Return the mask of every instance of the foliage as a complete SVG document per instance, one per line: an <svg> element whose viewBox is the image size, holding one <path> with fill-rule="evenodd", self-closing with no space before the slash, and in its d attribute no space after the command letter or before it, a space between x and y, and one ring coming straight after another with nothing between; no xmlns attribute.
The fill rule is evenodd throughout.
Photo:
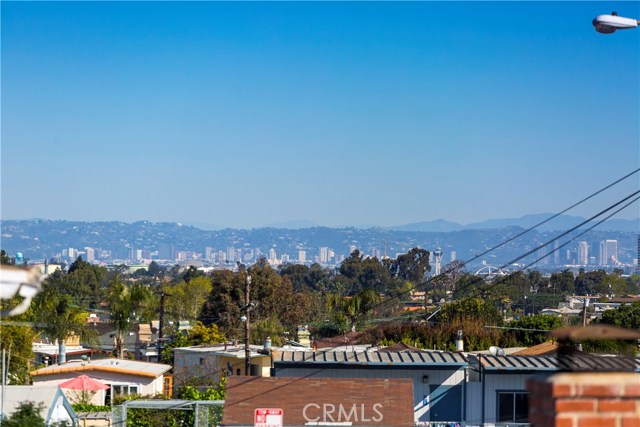
<svg viewBox="0 0 640 427"><path fill-rule="evenodd" d="M78 257L69 267L68 271L57 270L47 278L47 282L54 286L62 293L71 297L74 303L81 307L85 308L85 311L98 308L103 296L103 291L107 278L107 274L105 268L89 264Z"/></svg>
<svg viewBox="0 0 640 427"><path fill-rule="evenodd" d="M6 350L9 367L8 384L26 385L30 383L31 378L29 374L34 359L33 348L32 344L37 335L36 331L30 326L23 326L4 324L0 324L0 350ZM21 302L21 297L15 297L10 300L0 300L0 309L4 310L10 307L14 307ZM19 322L29 322L32 318L33 314L31 308L25 313L11 318L12 321ZM0 370L0 378L2 374Z"/></svg>
<svg viewBox="0 0 640 427"><path fill-rule="evenodd" d="M94 412L111 411L111 406L105 405L99 405L84 403L72 403L71 406L75 412Z"/></svg>
<svg viewBox="0 0 640 427"><path fill-rule="evenodd" d="M134 408L136 409L128 409L127 416L127 426L134 427L147 427L166 426L170 427L193 426L195 421L195 416L194 411L176 410L142 409ZM177 389L176 398L186 400L224 400L226 393L226 379L224 379L216 386L210 387L202 391L194 387L188 386ZM222 406L215 406L209 407L203 406L200 410L208 410L209 425L218 425L222 419ZM134 396L126 396L125 400L134 400L139 397Z"/></svg>
<svg viewBox="0 0 640 427"><path fill-rule="evenodd" d="M87 323L88 313L75 304L71 296L58 286L57 282L49 282L45 280L41 292L36 295L33 302L34 310L34 319L37 325L37 329L41 331L49 338L54 341L58 341L61 350L66 339L73 335L77 335L84 340L90 340L94 338L94 331ZM60 351L61 356L64 352Z"/></svg>
<svg viewBox="0 0 640 427"><path fill-rule="evenodd" d="M270 317L277 318L285 329L291 332L295 331L298 325L311 321L310 317L318 311L313 299L307 294L294 291L291 279L281 276L263 259L262 259L248 269L235 272L226 270L214 271L212 275L212 290L204 306L199 318L204 324L211 324L215 322L228 337L240 337L244 335L244 325L240 318L245 313L244 292L247 275L251 275L250 296L253 304L250 314L251 323L255 324ZM260 337L257 342L261 342L264 337Z"/></svg>
<svg viewBox="0 0 640 427"><path fill-rule="evenodd" d="M562 293L571 294L575 293L575 285L574 276L572 272L568 270L563 271L558 273L552 273L550 279L550 286L553 286L554 292Z"/></svg>
<svg viewBox="0 0 640 427"><path fill-rule="evenodd" d="M545 315L536 315L534 316L525 316L518 320L512 321L508 324L510 328L518 328L523 330L517 330L513 329L512 331L518 342L520 344L524 346L533 346L544 342L548 340L548 332L543 331L550 331L562 327L563 323L561 318L557 316Z"/></svg>
<svg viewBox="0 0 640 427"><path fill-rule="evenodd" d="M136 311L141 309L144 305L146 300L150 297L150 291L143 285L136 282L129 284L125 283L119 274L116 274L114 278L109 282L106 295L112 322L116 331L116 347L115 351L118 358L124 358L124 336L129 330L131 324L135 319Z"/></svg>
<svg viewBox="0 0 640 427"><path fill-rule="evenodd" d="M395 259L390 260L387 267L392 277L396 278L416 284L421 284L424 280L425 276L431 269L429 261L430 257L430 253L426 250L417 248L413 248L407 253L399 256Z"/></svg>
<svg viewBox="0 0 640 427"><path fill-rule="evenodd" d="M169 318L177 324L178 321L188 321L192 323L198 318L203 306L212 290L212 285L211 278L203 275L192 275L189 280L167 285L164 288L165 292L171 296L166 298L166 312ZM190 276L185 273L185 277Z"/></svg>
<svg viewBox="0 0 640 427"><path fill-rule="evenodd" d="M45 420L41 414L44 408L42 403L37 404L34 402L29 401L20 403L14 412L6 419L1 420L4 427L36 427L45 426Z"/></svg>
<svg viewBox="0 0 640 427"><path fill-rule="evenodd" d="M404 322L386 323L364 330L361 340L383 346L401 342L418 348L449 351L454 351L457 332L462 329L466 351L473 351L486 350L493 345L498 345L506 347L513 345L514 341L508 334L504 334L498 330L486 328L481 324L470 319L458 319L451 323L441 323L434 325L415 322Z"/></svg>
<svg viewBox="0 0 640 427"><path fill-rule="evenodd" d="M227 341L225 334L220 331L217 325L206 326L200 322L196 322L196 324L189 330L187 334L180 334L174 337L170 343L162 350L162 362L173 365L174 355L173 349L175 348L206 344L222 343Z"/></svg>
<svg viewBox="0 0 640 427"><path fill-rule="evenodd" d="M338 325L340 332L343 333L348 330L355 331L356 327L366 318L367 314L371 312L377 303L381 301L380 295L372 289L363 288L354 295L349 297L338 295L331 296L328 301L330 312L336 325Z"/></svg>
<svg viewBox="0 0 640 427"><path fill-rule="evenodd" d="M363 289L371 289L379 293L388 293L393 291L396 283L392 277L388 269L376 258L366 257L358 250L354 250L351 254L341 265L338 270L338 275L335 280L346 291L348 295L352 295Z"/></svg>
<svg viewBox="0 0 640 427"><path fill-rule="evenodd" d="M13 264L11 259L5 251L6 250L0 250L0 264L7 265Z"/></svg>
<svg viewBox="0 0 640 427"><path fill-rule="evenodd" d="M615 309L604 311L598 323L610 325L628 329L640 329L640 302L634 302L632 303L623 305Z"/></svg>
<svg viewBox="0 0 640 427"><path fill-rule="evenodd" d="M575 279L575 287L577 295L591 295L599 293L606 293L608 289L603 285L607 274L604 270L589 271L585 273L584 269L580 269L578 276Z"/></svg>
<svg viewBox="0 0 640 427"><path fill-rule="evenodd" d="M496 306L492 303L479 298L472 298L470 299L465 299L444 304L438 316L441 323L452 323L458 321L470 320L483 325L499 325L502 321L502 315Z"/></svg>

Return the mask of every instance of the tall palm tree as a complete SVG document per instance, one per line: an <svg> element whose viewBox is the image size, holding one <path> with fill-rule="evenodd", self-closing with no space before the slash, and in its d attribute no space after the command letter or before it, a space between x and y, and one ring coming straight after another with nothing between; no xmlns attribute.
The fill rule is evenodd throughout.
<svg viewBox="0 0 640 427"><path fill-rule="evenodd" d="M34 301L34 310L36 321L38 328L50 339L58 342L58 364L66 363L66 349L65 340L71 336L76 335L83 339L87 339L92 335L92 331L87 322L88 313L75 304L70 295L61 293L56 285L44 283L43 289Z"/></svg>
<svg viewBox="0 0 640 427"><path fill-rule="evenodd" d="M129 284L124 282L118 273L108 284L107 293L107 300L111 317L116 333L116 353L118 358L124 358L124 335L129 332L131 324L135 319L135 313L141 309L150 297L150 291L142 284L136 282Z"/></svg>

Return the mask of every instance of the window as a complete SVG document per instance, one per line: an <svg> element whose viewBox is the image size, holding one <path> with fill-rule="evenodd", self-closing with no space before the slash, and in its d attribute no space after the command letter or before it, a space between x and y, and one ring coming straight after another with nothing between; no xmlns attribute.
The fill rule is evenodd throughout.
<svg viewBox="0 0 640 427"><path fill-rule="evenodd" d="M528 393L524 392L514 392L510 391L508 392L498 392L497 422L528 423Z"/></svg>
<svg viewBox="0 0 640 427"><path fill-rule="evenodd" d="M139 393L139 389L137 385L128 385L124 384L126 385L112 385L112 395L115 396L130 395Z"/></svg>

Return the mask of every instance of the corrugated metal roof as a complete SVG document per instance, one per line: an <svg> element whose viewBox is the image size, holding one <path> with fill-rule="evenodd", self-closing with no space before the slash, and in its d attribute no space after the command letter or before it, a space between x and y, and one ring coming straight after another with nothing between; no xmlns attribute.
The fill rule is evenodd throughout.
<svg viewBox="0 0 640 427"><path fill-rule="evenodd" d="M483 367L486 371L502 371L525 370L558 370L557 358L538 356L499 356L483 355L479 358Z"/></svg>
<svg viewBox="0 0 640 427"><path fill-rule="evenodd" d="M464 366L468 363L465 357L461 353L441 352L419 351L415 352L405 351L398 352L380 351L325 351L309 352L281 351L276 354L276 363L293 364L309 363L312 364L336 364L369 365L406 365L413 366L418 365L425 366Z"/></svg>
<svg viewBox="0 0 640 427"><path fill-rule="evenodd" d="M483 355L479 358L484 369L488 371L514 371L518 370L537 371L555 371L559 370L584 371L627 371L631 365L635 363L635 370L640 372L640 358L636 358L635 360L624 357L612 356L602 356L583 354L577 354L570 357L565 356L560 358L556 357L532 356L493 356Z"/></svg>

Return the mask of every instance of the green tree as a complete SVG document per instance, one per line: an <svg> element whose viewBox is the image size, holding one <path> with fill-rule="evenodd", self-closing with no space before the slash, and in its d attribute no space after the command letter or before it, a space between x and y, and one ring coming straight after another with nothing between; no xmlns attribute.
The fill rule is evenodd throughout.
<svg viewBox="0 0 640 427"><path fill-rule="evenodd" d="M45 427L45 421L41 414L44 408L43 403L37 404L31 401L21 402L14 412L6 419L1 420L4 427Z"/></svg>
<svg viewBox="0 0 640 427"><path fill-rule="evenodd" d="M558 273L552 273L550 279L550 285L554 290L554 292L565 294L575 294L575 281L574 276L572 272L568 270L563 271Z"/></svg>
<svg viewBox="0 0 640 427"><path fill-rule="evenodd" d="M342 333L346 332L347 326L351 331L355 331L358 326L381 300L380 295L371 289L362 289L353 296L348 296L334 295L329 298L329 309L333 316L334 320Z"/></svg>
<svg viewBox="0 0 640 427"><path fill-rule="evenodd" d="M203 275L194 276L188 281L181 281L177 283L166 285L165 290L171 296L166 298L166 312L169 318L175 322L187 320L192 323L198 318L206 300L212 290L212 283L211 278Z"/></svg>
<svg viewBox="0 0 640 427"><path fill-rule="evenodd" d="M603 286L607 273L603 270L599 270L586 272L581 268L578 275L575 279L575 283L576 293L579 295L593 295L604 289Z"/></svg>
<svg viewBox="0 0 640 427"><path fill-rule="evenodd" d="M457 321L472 319L475 323L485 325L497 325L502 323L502 316L496 305L483 299L477 298L471 298L444 304L438 316L440 322L449 323L453 323Z"/></svg>
<svg viewBox="0 0 640 427"><path fill-rule="evenodd" d="M106 297L111 317L116 333L116 354L118 358L124 358L124 335L129 332L130 327L136 316L136 312L143 308L150 295L150 291L143 285L136 282L129 284L124 282L120 275L116 275L109 283Z"/></svg>
<svg viewBox="0 0 640 427"><path fill-rule="evenodd" d="M218 326L214 324L209 326L205 326L200 322L196 322L196 324L185 334L176 335L169 344L164 349L162 353L162 358L163 362L173 365L174 355L173 349L175 348L207 344L223 343L227 341L225 334L219 330Z"/></svg>
<svg viewBox="0 0 640 427"><path fill-rule="evenodd" d="M419 284L423 282L426 274L431 270L430 263L430 253L426 250L418 248L413 248L407 253L399 256L390 262L388 266L390 273L394 278L398 278L404 281L408 281L414 284Z"/></svg>
<svg viewBox="0 0 640 427"><path fill-rule="evenodd" d="M0 250L0 265L10 265L12 264L12 260L11 259L5 251L6 250Z"/></svg>
<svg viewBox="0 0 640 427"><path fill-rule="evenodd" d="M42 290L34 299L34 316L38 329L44 333L50 339L58 342L58 364L66 362L66 349L65 340L74 334L84 340L90 340L94 338L93 331L87 323L88 313L80 308L73 300L71 296L62 292L56 285L45 280Z"/></svg>
<svg viewBox="0 0 640 427"><path fill-rule="evenodd" d="M4 324L0 324L0 350L6 350L9 362L8 373L8 384L15 384L26 385L30 383L31 378L29 374L34 359L33 348L32 344L37 335L34 329L30 326ZM10 300L0 300L0 310L4 310L15 306L20 303L21 297L15 297ZM11 318L11 322L31 322L33 314L31 308L25 313ZM0 378L3 376L0 371Z"/></svg>
<svg viewBox="0 0 640 427"><path fill-rule="evenodd" d="M338 275L335 280L347 290L348 294L354 294L363 289L372 289L379 293L386 294L394 290L397 284L392 277L387 267L381 263L378 259L370 257L366 257L356 249L341 265L338 270Z"/></svg>
<svg viewBox="0 0 640 427"><path fill-rule="evenodd" d="M79 256L74 263L72 263L67 272L61 270L57 270L48 277L47 281L59 289L59 291L71 297L75 303L89 310L97 309L103 296L103 291L107 278L106 269L102 267L92 265L82 260Z"/></svg>
<svg viewBox="0 0 640 427"><path fill-rule="evenodd" d="M640 329L640 302L635 302L623 305L615 309L607 310L602 313L599 323L615 326L628 329Z"/></svg>
<svg viewBox="0 0 640 427"><path fill-rule="evenodd" d="M512 321L508 324L510 328L514 328L513 332L518 342L525 346L531 346L539 344L548 340L548 332L543 331L550 331L562 327L563 323L561 318L557 316L545 315L536 315L534 316L525 316L518 320Z"/></svg>

